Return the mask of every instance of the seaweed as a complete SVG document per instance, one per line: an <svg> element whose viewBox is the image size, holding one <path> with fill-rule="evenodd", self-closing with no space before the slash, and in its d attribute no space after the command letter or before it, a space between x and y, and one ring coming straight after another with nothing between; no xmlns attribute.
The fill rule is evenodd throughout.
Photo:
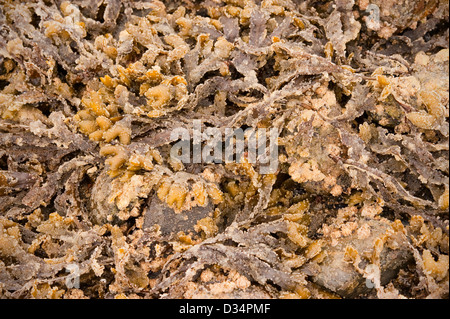
<svg viewBox="0 0 450 319"><path fill-rule="evenodd" d="M287 0L129 1L107 0L41 1L0 0L0 298L448 298L449 93L448 1L293 1ZM170 155L175 145L182 140L193 152L207 142L207 128L216 129L210 139L217 141L228 130L275 129L278 167L266 175L261 171L266 153L251 161L251 154L234 150L232 162L183 162ZM172 133L181 129L190 136L187 140ZM82 285L73 285L73 270ZM247 146L253 136L245 134L244 141ZM198 132L198 120L205 130Z"/></svg>

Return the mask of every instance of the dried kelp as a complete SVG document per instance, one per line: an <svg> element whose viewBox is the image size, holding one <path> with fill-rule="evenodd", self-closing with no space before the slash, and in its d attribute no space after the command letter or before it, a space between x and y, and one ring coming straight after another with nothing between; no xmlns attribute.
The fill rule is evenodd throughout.
<svg viewBox="0 0 450 319"><path fill-rule="evenodd" d="M449 96L448 1L370 1L212 0L203 1L33 0L0 0L0 297L9 298L448 298ZM276 129L278 168L269 174L262 174L262 156L253 164L245 153L241 161L213 163L192 161L185 163L170 157L172 146L181 140L172 134L177 128L189 133L188 145L203 146L193 136L199 133L194 121L199 119L203 128L214 127L224 135L227 129Z"/></svg>

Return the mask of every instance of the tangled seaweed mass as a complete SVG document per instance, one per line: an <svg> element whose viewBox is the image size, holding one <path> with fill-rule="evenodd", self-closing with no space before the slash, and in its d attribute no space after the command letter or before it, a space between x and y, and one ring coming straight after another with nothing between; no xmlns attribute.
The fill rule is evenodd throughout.
<svg viewBox="0 0 450 319"><path fill-rule="evenodd" d="M449 1L399 0L208 0L204 1L84 0L0 0L0 298L448 298L449 294L449 94ZM179 127L192 132L194 120L202 120L203 127L277 129L278 167L275 173L260 174L260 162L184 163L169 156L171 148L177 141L171 133Z"/></svg>

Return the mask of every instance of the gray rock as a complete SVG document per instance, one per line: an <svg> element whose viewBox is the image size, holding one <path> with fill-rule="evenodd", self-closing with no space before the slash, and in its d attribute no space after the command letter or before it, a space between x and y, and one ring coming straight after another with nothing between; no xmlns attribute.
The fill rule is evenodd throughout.
<svg viewBox="0 0 450 319"><path fill-rule="evenodd" d="M202 219L211 215L213 211L213 206L211 202L206 207L197 206L188 211L183 211L179 213L175 213L174 210L169 207L165 204L156 196L152 196L148 201L148 204L144 211L144 223L143 228L146 229L153 227L155 225L159 225L162 236L166 236L173 235L181 231L188 233L194 231L194 227L200 219Z"/></svg>
<svg viewBox="0 0 450 319"><path fill-rule="evenodd" d="M353 298L370 292L374 289L372 283L364 278L361 274L357 272L354 266L345 259L345 248L350 245L357 250L362 259L359 268L364 269L371 262L363 257L371 254L373 250L374 242L378 237L383 235L389 226L389 222L385 220L368 220L367 222L371 229L371 233L369 237L364 239L358 239L356 232L347 237L340 238L338 245L325 247L327 255L323 262L318 265L314 263L310 263L304 266L303 270L309 274L313 282L340 295L345 298ZM399 236L395 239L398 245L398 249L389 249L385 244L380 256L381 270L381 284L385 285L397 275L399 270L409 262L413 257L412 253L408 248L406 242Z"/></svg>
<svg viewBox="0 0 450 319"><path fill-rule="evenodd" d="M107 215L116 215L118 211L117 207L114 202L110 203L108 199L111 193L112 178L107 174L107 170L105 168L99 175L96 179L95 183L93 187L90 199L91 211L90 217L93 222L97 224L103 224L107 222Z"/></svg>

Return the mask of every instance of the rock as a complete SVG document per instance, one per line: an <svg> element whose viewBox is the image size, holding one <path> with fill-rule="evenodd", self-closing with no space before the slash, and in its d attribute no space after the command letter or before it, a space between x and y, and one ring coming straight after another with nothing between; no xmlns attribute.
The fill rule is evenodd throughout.
<svg viewBox="0 0 450 319"><path fill-rule="evenodd" d="M118 213L118 209L114 202L111 203L108 199L111 193L112 189L112 178L108 175L106 169L99 174L96 180L91 193L90 202L92 204L90 217L93 222L97 224L103 224L107 222L108 214L113 216Z"/></svg>
<svg viewBox="0 0 450 319"><path fill-rule="evenodd" d="M375 240L381 236L383 236L390 226L389 220L373 220L364 221L370 228L370 233L369 237L362 239L358 238L356 232L349 236L340 238L338 244L332 248L331 244L323 249L327 252L327 257L319 265L312 263L305 265L304 270L310 274L313 282L338 294L345 298L354 298L370 292L373 288L373 284L365 279L345 257L345 250L348 245L355 248L362 260L359 266L362 270L371 263L368 258L372 253ZM385 285L396 276L399 270L414 257L402 237L399 234L394 240L397 245L396 249L387 248L385 244L380 256L381 270L381 285Z"/></svg>
<svg viewBox="0 0 450 319"><path fill-rule="evenodd" d="M155 195L148 200L148 204L144 211L144 224L143 228L147 229L155 225L159 225L162 236L169 236L174 235L181 231L188 233L194 231L194 227L197 223L200 220L211 215L213 211L213 206L211 202L206 207L197 206L188 211L183 211L179 213L175 213L173 209L169 207L164 203Z"/></svg>

